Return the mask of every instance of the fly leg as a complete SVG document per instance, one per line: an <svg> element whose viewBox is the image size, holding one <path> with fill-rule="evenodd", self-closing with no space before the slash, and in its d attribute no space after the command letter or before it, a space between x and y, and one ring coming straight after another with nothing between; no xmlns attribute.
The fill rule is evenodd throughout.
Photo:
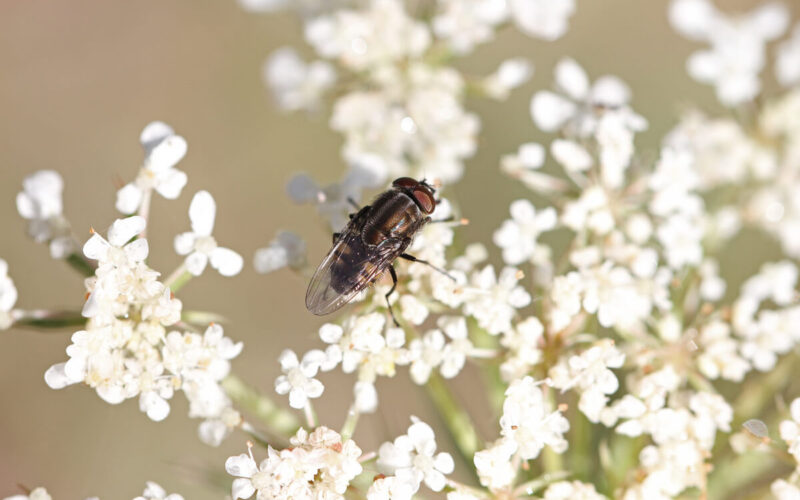
<svg viewBox="0 0 800 500"><path fill-rule="evenodd" d="M347 201L353 206L356 211L360 211L360 207L356 201L351 197L347 197Z"/></svg>
<svg viewBox="0 0 800 500"><path fill-rule="evenodd" d="M417 258L409 254L401 253L400 256L402 258L410 261L420 263L428 266L440 273L446 276L455 282L456 280L455 278L443 269L436 266L427 261Z"/></svg>
<svg viewBox="0 0 800 500"><path fill-rule="evenodd" d="M335 244L337 240L341 235L341 233L335 232L332 235L332 243L334 243Z"/></svg>
<svg viewBox="0 0 800 500"><path fill-rule="evenodd" d="M394 293L398 281L396 272L393 266L391 264L388 269L389 269L390 273L393 283L391 288L385 295L386 300L388 309L393 322L396 327L401 327L397 320L394 314L392 306L388 298Z"/></svg>

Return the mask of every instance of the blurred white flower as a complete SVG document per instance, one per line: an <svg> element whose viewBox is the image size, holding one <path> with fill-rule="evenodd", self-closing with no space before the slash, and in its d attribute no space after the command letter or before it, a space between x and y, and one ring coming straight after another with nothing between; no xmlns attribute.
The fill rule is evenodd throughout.
<svg viewBox="0 0 800 500"><path fill-rule="evenodd" d="M465 54L471 52L478 45L493 39L496 27L508 18L508 9L505 0L441 0L438 4L437 12L432 21L433 31L437 38L447 41L451 49L458 54Z"/></svg>
<svg viewBox="0 0 800 500"><path fill-rule="evenodd" d="M775 65L776 78L780 84L786 87L790 87L800 83L800 24L795 26L790 39L785 41L778 47Z"/></svg>
<svg viewBox="0 0 800 500"><path fill-rule="evenodd" d="M125 214L133 214L139 210L144 199L154 190L166 199L176 199L180 194L187 181L187 174L173 167L185 156L187 149L187 144L184 138L175 134L173 129L168 125L159 121L155 121L148 124L141 133L140 142L145 151L145 158L142 166L135 180L121 188L117 193L116 209Z"/></svg>
<svg viewBox="0 0 800 500"><path fill-rule="evenodd" d="M0 259L0 330L8 329L12 324L13 320L11 313L12 309L16 303L18 297L18 293L13 281L8 275L8 266L6 260Z"/></svg>
<svg viewBox="0 0 800 500"><path fill-rule="evenodd" d="M503 406L503 414L500 419L501 435L507 439L513 441L517 447L515 452L524 460L534 459L539 455L544 446L548 446L557 453L563 453L567 448L568 444L563 435L569 428L569 421L557 410L552 412L546 407L542 390L532 377L527 376L512 382L506 391Z"/></svg>
<svg viewBox="0 0 800 500"><path fill-rule="evenodd" d="M183 496L177 493L167 494L165 489L155 482L147 481L145 489L142 495L133 499L136 500L184 500Z"/></svg>
<svg viewBox="0 0 800 500"><path fill-rule="evenodd" d="M302 269L306 264L306 246L305 242L301 237L290 231L280 231L267 247L256 250L253 263L256 272L263 274L269 273L287 266L294 270Z"/></svg>
<svg viewBox="0 0 800 500"><path fill-rule="evenodd" d="M772 484L770 490L777 500L796 500L800 499L800 487L783 479L777 479Z"/></svg>
<svg viewBox="0 0 800 500"><path fill-rule="evenodd" d="M243 9L254 12L271 12L279 10L289 5L291 1L287 0L237 0L238 3Z"/></svg>
<svg viewBox="0 0 800 500"><path fill-rule="evenodd" d="M283 47L274 51L265 63L262 71L264 80L275 96L278 106L285 110L312 109L319 107L321 98L336 83L336 72L329 63L322 61L315 61L307 63L301 59L295 50L289 47Z"/></svg>
<svg viewBox="0 0 800 500"><path fill-rule="evenodd" d="M193 197L189 210L192 231L183 233L176 236L174 241L175 251L180 255L187 255L185 262L186 268L192 275L199 276L203 272L208 263L224 276L233 276L239 273L243 266L243 259L239 254L227 248L219 247L212 235L216 213L216 205L212 196L206 191L199 191Z"/></svg>
<svg viewBox="0 0 800 500"><path fill-rule="evenodd" d="M545 490L543 500L604 500L607 498L596 491L594 485L578 481L561 481L552 484Z"/></svg>
<svg viewBox="0 0 800 500"><path fill-rule="evenodd" d="M30 493L26 495L15 495L7 497L3 500L52 500L52 498L44 487L37 487L30 491Z"/></svg>
<svg viewBox="0 0 800 500"><path fill-rule="evenodd" d="M533 96L530 106L531 115L535 124L544 132L552 132L564 128L571 134L582 138L593 134L597 126L598 118L598 110L601 114L604 109L626 109L630 98L630 91L626 84L615 76L601 76L592 85L583 69L574 59L562 58L555 67L555 86L558 93L550 91L539 91ZM627 120L629 128L640 129L644 127L643 119L629 111Z"/></svg>
<svg viewBox="0 0 800 500"><path fill-rule="evenodd" d="M412 424L408 429L407 434L397 437L393 443L386 442L381 445L377 464L381 470L396 476L398 480L410 486L415 493L419 488L420 484L424 481L427 487L434 491L440 491L444 488L446 481L445 475L454 472L454 462L450 454L443 452L436 454L436 445L434 433L431 427L412 415Z"/></svg>
<svg viewBox="0 0 800 500"><path fill-rule="evenodd" d="M529 61L523 58L511 58L503 61L493 73L484 78L482 84L484 90L489 97L500 100L507 99L512 90L526 83L533 76L534 68L533 64Z"/></svg>
<svg viewBox="0 0 800 500"><path fill-rule="evenodd" d="M416 490L411 484L394 476L384 476L382 475L377 477L369 488L366 494L367 500L411 500Z"/></svg>
<svg viewBox="0 0 800 500"><path fill-rule="evenodd" d="M355 71L371 69L409 57L413 58L422 54L429 47L431 36L426 25L413 19L406 14L403 3L397 0L370 0L364 10L341 9L332 14L318 17L307 23L305 27L305 38L322 57L336 59L344 66Z"/></svg>
<svg viewBox="0 0 800 500"><path fill-rule="evenodd" d="M575 10L575 0L509 0L509 7L512 18L519 30L530 36L550 41L556 40L565 34L568 28L568 21Z"/></svg>
<svg viewBox="0 0 800 500"><path fill-rule="evenodd" d="M283 374L275 380L275 389L278 394L289 394L289 401L291 408L302 409L307 406L308 400L321 396L324 390L324 385L314 378L318 372L325 357L324 352L317 350L311 350L304 355L302 361L298 360L297 355L291 350L287 349L282 352L279 358Z"/></svg>
<svg viewBox="0 0 800 500"><path fill-rule="evenodd" d="M74 251L74 242L71 236L69 223L63 216L63 204L62 200L63 180L58 172L50 170L42 170L27 176L23 182L23 191L17 194L16 201L17 210L22 217L29 220L28 233L36 242L49 244L50 251L53 258L64 258Z"/></svg>
<svg viewBox="0 0 800 500"><path fill-rule="evenodd" d="M718 99L725 106L733 107L752 100L757 96L761 89L759 74L765 63L765 51L766 43L781 36L788 26L789 12L783 3L768 2L743 15L730 16L716 9L709 0L673 0L670 6L670 21L675 29L689 38L709 43L711 49L694 52L687 62L687 69L690 76L698 81L714 85Z"/></svg>

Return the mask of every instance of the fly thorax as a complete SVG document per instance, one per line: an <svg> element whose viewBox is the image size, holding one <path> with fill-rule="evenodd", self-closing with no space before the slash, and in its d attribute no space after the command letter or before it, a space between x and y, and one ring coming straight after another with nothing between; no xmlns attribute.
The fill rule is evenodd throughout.
<svg viewBox="0 0 800 500"><path fill-rule="evenodd" d="M217 243L213 236L201 236L196 239L195 244L195 249L201 253L208 255L218 247Z"/></svg>

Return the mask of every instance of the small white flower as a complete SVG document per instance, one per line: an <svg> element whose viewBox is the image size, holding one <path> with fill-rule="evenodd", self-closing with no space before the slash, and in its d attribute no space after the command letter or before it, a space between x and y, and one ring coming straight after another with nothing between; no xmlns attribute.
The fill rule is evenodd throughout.
<svg viewBox="0 0 800 500"><path fill-rule="evenodd" d="M431 427L417 418L412 416L412 424L408 429L407 434L397 437L392 444L388 442L382 444L379 450L378 466L389 474L393 474L401 481L411 486L415 493L423 481L432 491L440 491L444 488L446 481L445 475L454 472L454 462L450 454L443 452L436 454L436 445L434 433Z"/></svg>
<svg viewBox="0 0 800 500"><path fill-rule="evenodd" d="M17 194L16 201L17 210L22 217L29 220L28 233L36 241L40 243L48 242L52 258L64 258L74 250L74 242L71 236L69 223L62 214L63 208L62 196L63 186L63 181L59 173L51 170L41 170L25 178L23 185L23 191Z"/></svg>
<svg viewBox="0 0 800 500"><path fill-rule="evenodd" d="M131 214L139 210L146 193L154 190L166 199L176 199L180 194L187 181L187 174L173 167L186 155L187 145L185 139L175 134L173 129L168 125L159 121L154 121L147 125L143 130L140 136L140 142L145 151L145 158L136 180L126 185L117 192L116 209L125 214Z"/></svg>
<svg viewBox="0 0 800 500"><path fill-rule="evenodd" d="M185 262L187 270L193 275L200 276L208 263L224 276L234 276L242 270L243 260L239 254L227 248L219 247L212 235L216 213L216 205L212 196L206 191L198 191L193 198L189 210L192 231L177 235L174 242L176 252L180 255L187 255Z"/></svg>
<svg viewBox="0 0 800 500"><path fill-rule="evenodd" d="M800 462L800 398L791 401L790 412L791 420L785 420L780 423L780 435L789 447L788 452L793 455L796 461Z"/></svg>
<svg viewBox="0 0 800 500"><path fill-rule="evenodd" d="M276 270L287 266L295 270L299 270L306 265L306 245L304 240L294 233L289 231L281 231L277 235L270 243L267 247L261 248L255 252L253 264L257 273L266 274Z"/></svg>
<svg viewBox="0 0 800 500"><path fill-rule="evenodd" d="M512 18L520 31L530 36L550 41L556 40L565 34L568 28L568 21L575 10L575 0L510 0L509 5Z"/></svg>
<svg viewBox="0 0 800 500"><path fill-rule="evenodd" d="M536 458L540 453L543 447L547 445L557 453L563 453L569 445L563 435L569 428L569 421L558 411L548 412L542 391L538 384L529 375L511 383L505 394L506 398L503 405L503 414L500 420L501 432L502 436L516 443L517 447L516 453L524 460Z"/></svg>
<svg viewBox="0 0 800 500"><path fill-rule="evenodd" d="M290 406L297 409L302 409L306 407L308 399L317 398L323 393L324 387L322 383L314 378L316 375L325 356L323 352L318 350L313 350L306 353L301 362L293 351L287 349L282 352L279 361L284 374L278 377L275 382L275 389L278 394L289 394Z"/></svg>
<svg viewBox="0 0 800 500"><path fill-rule="evenodd" d="M800 487L783 479L778 479L772 483L770 490L777 500L800 500Z"/></svg>
<svg viewBox="0 0 800 500"><path fill-rule="evenodd" d="M184 500L183 496L177 493L167 494L165 489L155 482L147 481L145 490L142 495L135 498L134 500Z"/></svg>
<svg viewBox="0 0 800 500"><path fill-rule="evenodd" d="M527 199L520 199L511 203L510 208L511 219L504 221L503 225L494 233L493 238L496 245L503 249L503 256L504 262L510 265L518 265L530 259L536 254L538 237L543 233L552 229L556 226L557 216L555 209L551 207L546 208L537 212L536 208Z"/></svg>
<svg viewBox="0 0 800 500"><path fill-rule="evenodd" d="M18 293L13 281L8 275L8 266L5 260L0 259L0 331L9 328L13 322L11 311L17 301Z"/></svg>
<svg viewBox="0 0 800 500"><path fill-rule="evenodd" d="M336 82L336 75L334 69L329 63L321 61L314 61L308 64L300 58L295 50L289 47L285 47L275 50L263 66L263 77L265 82L271 89L279 106L285 110L313 109L317 108L324 93L330 89Z"/></svg>
<svg viewBox="0 0 800 500"><path fill-rule="evenodd" d="M505 439L499 439L487 449L476 452L473 459L481 484L492 491L504 489L512 485L517 471L512 465L511 459L517 449L517 445L513 440Z"/></svg>
<svg viewBox="0 0 800 500"><path fill-rule="evenodd" d="M512 90L526 83L533 76L533 64L527 60L522 58L512 58L503 61L495 71L483 80L483 86L484 90L488 96L499 100L503 100L507 98Z"/></svg>
<svg viewBox="0 0 800 500"><path fill-rule="evenodd" d="M416 490L412 485L394 476L384 476L376 479L366 493L367 500L411 500Z"/></svg>
<svg viewBox="0 0 800 500"><path fill-rule="evenodd" d="M526 306L530 303L531 297L518 282L523 276L519 270L509 267L504 268L497 278L493 267L489 265L480 270L473 273L470 283L474 288L464 293L470 293L463 310L476 318L480 326L492 335L496 335L511 329L511 321L516 313L516 309Z"/></svg>
<svg viewBox="0 0 800 500"><path fill-rule="evenodd" d="M29 495L14 495L6 498L3 500L52 500L52 498L44 487L38 487L30 491Z"/></svg>
<svg viewBox="0 0 800 500"><path fill-rule="evenodd" d="M606 497L597 492L594 485L577 481L562 481L551 484L545 491L543 500L605 500Z"/></svg>
<svg viewBox="0 0 800 500"><path fill-rule="evenodd" d="M497 25L504 21L508 15L508 9L505 0L471 0L467 1L455 0L443 0L438 3L438 11L432 22L433 30L437 38L446 40L453 51L459 54L465 54L471 52L477 45L491 40L494 36L494 31Z"/></svg>
<svg viewBox="0 0 800 500"><path fill-rule="evenodd" d="M544 91L536 92L531 101L530 110L534 123L544 132L553 132L565 126L571 134L581 137L592 135L597 125L597 109L625 108L630 99L630 91L625 83L615 76L603 76L591 84L583 68L575 61L569 58L563 58L558 63L555 69L556 88L559 92ZM634 130L643 128L643 119L629 111L626 118Z"/></svg>

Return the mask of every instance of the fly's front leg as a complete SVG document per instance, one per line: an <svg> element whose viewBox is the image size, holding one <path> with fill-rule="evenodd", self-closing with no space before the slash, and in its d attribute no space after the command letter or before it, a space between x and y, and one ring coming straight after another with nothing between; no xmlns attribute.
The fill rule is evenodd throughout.
<svg viewBox="0 0 800 500"><path fill-rule="evenodd" d="M388 309L393 322L396 327L400 327L400 325L396 319L393 310L392 306L389 300L390 296L394 293L398 281L396 272L393 266L391 265L388 267L393 283L391 288L385 295L386 300Z"/></svg>
<svg viewBox="0 0 800 500"><path fill-rule="evenodd" d="M402 258L410 261L420 263L428 266L440 273L446 276L455 282L456 280L455 278L443 269L436 266L427 261L417 258L409 254L401 253L400 256Z"/></svg>
<svg viewBox="0 0 800 500"><path fill-rule="evenodd" d="M341 233L335 232L334 232L332 236L332 243L334 243L335 244L338 239L341 235Z"/></svg>
<svg viewBox="0 0 800 500"><path fill-rule="evenodd" d="M348 196L347 199L348 202L353 206L357 213L360 209L360 207L358 204L353 198Z"/></svg>

